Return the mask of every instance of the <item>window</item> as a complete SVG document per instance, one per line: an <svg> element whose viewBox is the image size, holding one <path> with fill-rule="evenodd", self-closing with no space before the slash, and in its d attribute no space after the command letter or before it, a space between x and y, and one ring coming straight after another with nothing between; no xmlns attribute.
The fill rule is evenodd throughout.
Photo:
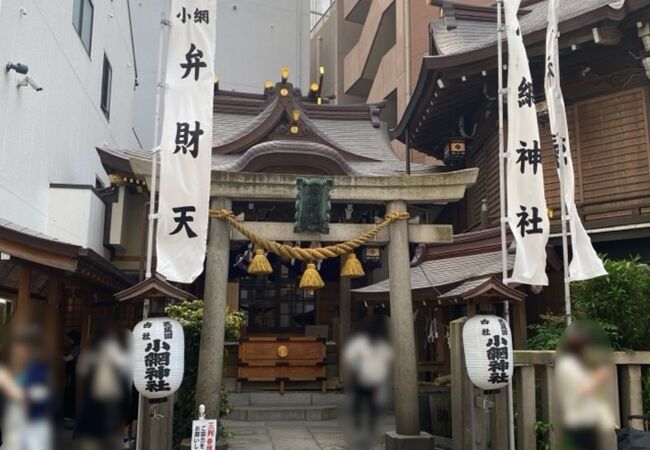
<svg viewBox="0 0 650 450"><path fill-rule="evenodd" d="M94 8L92 1L90 0L73 0L73 24L83 44L89 55L91 51Z"/></svg>
<svg viewBox="0 0 650 450"><path fill-rule="evenodd" d="M282 332L301 331L305 326L315 324L315 305L313 292L309 293L298 287L297 277L273 276L265 277L248 277L240 279L240 290L239 305L247 318L247 328L253 332L266 331Z"/></svg>
<svg viewBox="0 0 650 450"><path fill-rule="evenodd" d="M109 61L105 53L104 55L102 77L101 100L101 108L105 115L107 119L110 117L110 104L111 96L112 74L112 69Z"/></svg>

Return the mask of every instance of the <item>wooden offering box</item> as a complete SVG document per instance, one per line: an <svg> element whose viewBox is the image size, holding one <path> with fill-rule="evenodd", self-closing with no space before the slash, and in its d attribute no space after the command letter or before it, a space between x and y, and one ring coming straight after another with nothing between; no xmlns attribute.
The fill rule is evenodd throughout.
<svg viewBox="0 0 650 450"><path fill-rule="evenodd" d="M267 337L241 338L239 348L238 377L237 389L241 393L241 386L244 381L251 382L274 381L279 383L280 392L284 393L286 381L321 381L321 388L325 393L326 387L326 368L325 363L326 351L325 340L315 337L291 337L287 338Z"/></svg>

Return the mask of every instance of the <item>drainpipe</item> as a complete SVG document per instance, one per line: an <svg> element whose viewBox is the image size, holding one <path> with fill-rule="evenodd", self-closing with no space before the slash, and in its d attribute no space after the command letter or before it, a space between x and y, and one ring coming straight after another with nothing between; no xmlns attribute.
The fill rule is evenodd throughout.
<svg viewBox="0 0 650 450"><path fill-rule="evenodd" d="M411 173L411 155L410 140L410 136L408 126L405 130L404 140L405 148L406 175L410 175Z"/></svg>
<svg viewBox="0 0 650 450"><path fill-rule="evenodd" d="M404 6L404 35L405 49L404 47L405 55L405 84L406 104L409 103L411 96L411 28L410 5L410 0L406 0Z"/></svg>

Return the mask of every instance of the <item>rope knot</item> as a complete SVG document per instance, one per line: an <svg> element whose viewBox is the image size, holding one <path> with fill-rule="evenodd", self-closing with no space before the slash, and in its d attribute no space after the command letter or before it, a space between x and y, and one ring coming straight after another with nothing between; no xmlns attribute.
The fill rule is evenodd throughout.
<svg viewBox="0 0 650 450"><path fill-rule="evenodd" d="M210 213L211 216L217 218L221 220L225 220L231 217L235 217L233 212L226 209L221 209L219 210L211 210Z"/></svg>
<svg viewBox="0 0 650 450"><path fill-rule="evenodd" d="M385 220L390 221L402 220L406 220L410 219L410 214L407 212L394 212L390 213L385 214Z"/></svg>

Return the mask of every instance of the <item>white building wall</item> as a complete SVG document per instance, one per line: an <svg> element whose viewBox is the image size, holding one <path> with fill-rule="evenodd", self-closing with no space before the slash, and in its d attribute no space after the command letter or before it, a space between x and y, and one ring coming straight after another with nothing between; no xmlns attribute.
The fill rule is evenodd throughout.
<svg viewBox="0 0 650 450"><path fill-rule="evenodd" d="M279 81L279 71L281 67L287 67L291 70L290 81L306 92L309 85L309 54L310 4L309 0L218 0L218 13L215 73L220 77L220 89L243 92L262 93L265 80Z"/></svg>
<svg viewBox="0 0 650 450"><path fill-rule="evenodd" d="M261 94L266 80L279 81L280 67L290 67L290 81L306 92L309 85L309 38L310 0L218 0L215 71L220 80L220 89ZM163 6L165 1L132 1L135 43L140 85L136 93L136 105L135 126L144 148L153 148L155 103L158 56L158 39Z"/></svg>
<svg viewBox="0 0 650 450"><path fill-rule="evenodd" d="M126 1L94 0L94 14L92 46L90 56L86 51L73 25L72 16L73 0L2 0L0 7L0 62L3 67L8 60L29 65L29 74L45 89L39 93L28 87L17 89L16 82L24 76L0 70L0 189L0 217L41 232L62 236L77 218L72 216L49 222L50 208L58 208L56 202L50 202L50 183L61 183L94 185L96 177L109 184L94 148L104 146L137 148L139 144L133 130L134 71L128 12ZM108 57L113 69L110 120L106 119L100 107L102 70L104 51ZM100 227L104 216L93 206L92 226Z"/></svg>

